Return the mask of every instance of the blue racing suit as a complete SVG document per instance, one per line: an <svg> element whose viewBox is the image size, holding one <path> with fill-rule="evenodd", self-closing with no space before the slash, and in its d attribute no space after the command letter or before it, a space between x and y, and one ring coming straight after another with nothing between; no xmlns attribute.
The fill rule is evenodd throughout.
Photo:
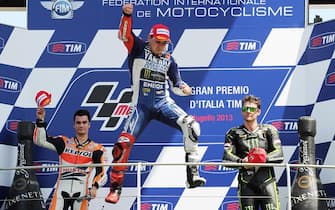
<svg viewBox="0 0 335 210"><path fill-rule="evenodd" d="M184 136L184 146L186 154L186 162L194 162L200 160L197 156L198 135L200 135L200 127L198 123L181 108L175 102L169 95L168 89L170 84L176 94L181 95L178 91L180 85L184 83L181 78L176 62L170 54L166 53L160 56L154 55L151 50L149 43L134 35L132 31L132 16L124 14L121 19L119 36L126 37L122 39L128 51L128 63L130 71L131 86L133 91L131 111L126 121L123 132L121 134L113 149L113 163L127 163L132 146L137 138L152 119L160 121L183 132ZM112 167L111 178L111 191L118 189L120 194L121 187L123 182L124 172L127 168L126 166L116 166ZM197 175L197 168L192 170L188 165L187 170L187 177L190 187L200 186L200 184L194 186L192 183L194 175ZM194 132L193 127L197 127ZM190 136L195 138L190 140ZM189 130L190 134L186 134Z"/></svg>

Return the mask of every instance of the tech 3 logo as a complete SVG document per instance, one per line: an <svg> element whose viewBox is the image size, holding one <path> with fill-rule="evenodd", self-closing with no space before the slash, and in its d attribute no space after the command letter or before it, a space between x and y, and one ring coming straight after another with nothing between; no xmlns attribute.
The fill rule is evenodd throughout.
<svg viewBox="0 0 335 210"><path fill-rule="evenodd" d="M74 11L80 8L84 3L84 1L64 0L52 0L50 1L42 1L40 2L45 9L50 10L51 10L51 18L54 19L73 19L73 11Z"/></svg>
<svg viewBox="0 0 335 210"><path fill-rule="evenodd" d="M132 96L132 91L130 88L126 88L121 91L116 99L112 99L113 96L120 82L97 82L92 85L90 89L82 103L81 106L88 107L96 106L98 107L91 120L103 120L104 122L99 131L114 131L118 129L122 122L128 115L131 110L130 104Z"/></svg>

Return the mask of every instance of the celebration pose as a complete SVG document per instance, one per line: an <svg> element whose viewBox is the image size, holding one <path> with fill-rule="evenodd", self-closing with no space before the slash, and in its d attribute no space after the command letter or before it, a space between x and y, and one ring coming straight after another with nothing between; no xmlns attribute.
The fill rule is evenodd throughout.
<svg viewBox="0 0 335 210"><path fill-rule="evenodd" d="M68 138L64 136L58 136L52 137L47 135L45 119L45 109L41 106L37 108L36 115L37 119L33 137L34 143L40 146L57 152L59 156L59 164L64 167L59 168L59 174L55 190L49 210L62 210L66 209L77 210L88 210L88 202L91 198L95 198L99 187L106 183L106 175L104 167L95 167L95 174L92 183L91 190L88 185L92 168L84 165L95 163L105 163L104 154L104 150L103 146L94 142L88 137L88 133L90 126L90 113L86 110L79 110L75 112L73 118L76 135L72 138ZM84 166L71 166L75 164L83 165Z"/></svg>
<svg viewBox="0 0 335 210"><path fill-rule="evenodd" d="M258 124L257 119L261 112L261 101L259 98L252 95L248 95L243 100L242 116L244 120L243 125L232 128L226 133L224 149L224 155L223 159L227 161L241 163L281 163L284 159L281 144L277 129L271 125L267 124ZM249 166L239 168L238 183L238 187L241 210L258 210L260 206L262 210L280 210L278 190L277 189L275 175L273 167L255 167L247 165Z"/></svg>
<svg viewBox="0 0 335 210"><path fill-rule="evenodd" d="M157 24L152 27L146 42L133 34L132 30L132 22L133 4L125 4L123 7L123 14L120 25L119 36L128 50L128 64L130 69L132 90L133 90L132 105L132 111L128 117L124 128L113 148L113 163L126 163L133 145L137 138L152 119L157 120L183 132L183 139L186 156L186 162L199 162L200 158L198 154L198 138L200 134L200 125L189 115L170 98L168 90L169 81L172 90L176 95L186 96L191 94L191 88L182 80L176 63L171 55L165 52L170 41L170 32L168 26L161 24ZM110 192L105 199L106 202L117 203L121 193L122 185L124 178L124 171L128 168L125 166L113 166L110 178L111 181ZM187 177L187 187L192 188L204 185L206 180L198 175L198 166L193 164L186 167Z"/></svg>

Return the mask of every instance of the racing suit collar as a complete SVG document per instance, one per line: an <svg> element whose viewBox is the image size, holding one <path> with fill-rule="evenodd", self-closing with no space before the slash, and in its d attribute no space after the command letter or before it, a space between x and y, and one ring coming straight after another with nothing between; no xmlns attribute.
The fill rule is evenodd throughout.
<svg viewBox="0 0 335 210"><path fill-rule="evenodd" d="M77 149L78 148L83 148L84 147L92 141L89 139L89 138L82 143L80 143L80 141L76 138L78 137L74 137L74 140L76 144Z"/></svg>

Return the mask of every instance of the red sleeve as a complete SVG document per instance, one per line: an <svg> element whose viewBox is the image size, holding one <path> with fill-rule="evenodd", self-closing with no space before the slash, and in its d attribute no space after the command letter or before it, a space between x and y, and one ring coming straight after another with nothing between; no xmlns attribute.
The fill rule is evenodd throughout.
<svg viewBox="0 0 335 210"><path fill-rule="evenodd" d="M120 40L122 40L128 51L128 53L130 53L133 47L134 43L134 36L132 32L132 18L130 15L126 15L124 13L123 16L122 15L121 20L119 28L119 32L118 36Z"/></svg>

